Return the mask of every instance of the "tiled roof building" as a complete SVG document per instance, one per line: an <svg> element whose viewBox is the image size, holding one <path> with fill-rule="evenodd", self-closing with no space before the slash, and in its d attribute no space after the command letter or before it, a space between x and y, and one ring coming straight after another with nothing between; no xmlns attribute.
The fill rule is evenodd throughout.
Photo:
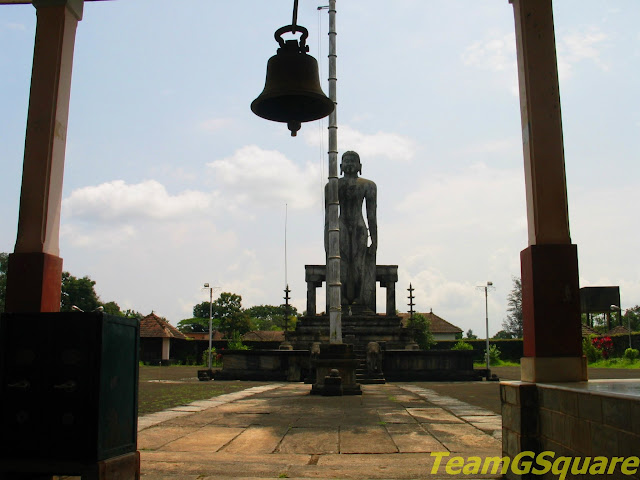
<svg viewBox="0 0 640 480"><path fill-rule="evenodd" d="M171 364L171 346L177 341L184 341L188 338L173 326L165 319L158 316L153 312L140 320L140 360L147 362L165 364Z"/></svg>
<svg viewBox="0 0 640 480"><path fill-rule="evenodd" d="M158 316L153 312L140 320L140 336L143 338L173 338L186 339L185 335L178 330L165 319Z"/></svg>
<svg viewBox="0 0 640 480"><path fill-rule="evenodd" d="M431 331L435 340L455 340L457 334L462 334L462 329L452 324L430 311L429 313L419 313L427 318L430 322ZM410 317L409 313L398 313L402 320L402 324L406 326Z"/></svg>

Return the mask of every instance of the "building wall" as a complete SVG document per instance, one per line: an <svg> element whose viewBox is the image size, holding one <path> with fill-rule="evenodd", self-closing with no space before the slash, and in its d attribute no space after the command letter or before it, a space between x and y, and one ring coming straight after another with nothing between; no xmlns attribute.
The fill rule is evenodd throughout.
<svg viewBox="0 0 640 480"><path fill-rule="evenodd" d="M513 459L519 452L528 451L538 453L546 451L555 452L555 458L561 456L583 458L601 456L609 458L638 456L640 445L640 397L625 397L601 392L587 391L576 388L518 382L506 382L501 385L503 428L503 454ZM628 480L640 480L640 468L634 475L624 475L618 467L613 476L587 474L579 478L624 478ZM557 479L557 474L515 476L510 470L506 477L512 479L518 478Z"/></svg>
<svg viewBox="0 0 640 480"><path fill-rule="evenodd" d="M456 340L456 334L454 333L433 333L433 336L436 341L451 341Z"/></svg>

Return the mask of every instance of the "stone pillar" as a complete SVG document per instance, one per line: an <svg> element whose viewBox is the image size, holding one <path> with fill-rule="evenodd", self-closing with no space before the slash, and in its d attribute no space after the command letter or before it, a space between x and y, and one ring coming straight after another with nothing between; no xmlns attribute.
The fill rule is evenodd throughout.
<svg viewBox="0 0 640 480"><path fill-rule="evenodd" d="M307 281L307 316L315 316L317 313L317 296L316 289L322 286L322 282L317 282Z"/></svg>
<svg viewBox="0 0 640 480"><path fill-rule="evenodd" d="M82 18L83 0L32 0L37 12L37 23L27 124L17 239L14 252L9 257L6 296L6 312L48 312L59 311L62 267L62 260L59 256L59 231L67 126L75 34L78 21Z"/></svg>
<svg viewBox="0 0 640 480"><path fill-rule="evenodd" d="M305 280L307 284L307 316L311 317L316 315L317 311L317 299L316 288L321 287L322 283L326 281L326 265L305 265ZM327 307L329 304L327 300Z"/></svg>
<svg viewBox="0 0 640 480"><path fill-rule="evenodd" d="M307 316L315 316L317 312L316 303L317 300L316 295L316 288L315 284L311 282L307 282L307 295L306 312Z"/></svg>
<svg viewBox="0 0 640 480"><path fill-rule="evenodd" d="M169 361L170 359L170 349L171 339L168 337L164 337L166 338L162 338L162 345L161 360L164 361Z"/></svg>
<svg viewBox="0 0 640 480"><path fill-rule="evenodd" d="M386 284L386 316L396 316L396 307L395 286L395 282L390 282Z"/></svg>
<svg viewBox="0 0 640 480"><path fill-rule="evenodd" d="M582 359L577 248L570 241L560 102L552 6L551 0L510 0L514 8L524 157L529 247L521 253L524 353L522 364L522 380L534 382L557 381L578 381L586 378L586 367Z"/></svg>
<svg viewBox="0 0 640 480"><path fill-rule="evenodd" d="M396 316L396 303L395 288L398 280L397 265L376 265L376 279L380 284L381 287L386 288L386 306L385 311L387 316Z"/></svg>

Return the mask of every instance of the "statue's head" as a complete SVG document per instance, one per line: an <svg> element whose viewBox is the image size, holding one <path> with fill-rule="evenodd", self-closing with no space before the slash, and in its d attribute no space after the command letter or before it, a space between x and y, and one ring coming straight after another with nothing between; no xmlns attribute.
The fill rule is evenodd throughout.
<svg viewBox="0 0 640 480"><path fill-rule="evenodd" d="M349 173L357 173L362 174L362 167L359 155L354 151L348 151L343 154L341 163L340 168L340 173L346 172Z"/></svg>

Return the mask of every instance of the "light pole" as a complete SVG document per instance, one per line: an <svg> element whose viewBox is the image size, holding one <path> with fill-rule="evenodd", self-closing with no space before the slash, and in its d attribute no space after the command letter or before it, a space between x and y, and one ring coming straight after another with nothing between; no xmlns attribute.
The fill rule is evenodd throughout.
<svg viewBox="0 0 640 480"><path fill-rule="evenodd" d="M208 368L210 372L212 368L212 355L211 351L212 347L212 297L213 287L210 287L209 283L205 283L203 288L209 289L210 294L209 317L209 329L208 338L209 342L208 351Z"/></svg>
<svg viewBox="0 0 640 480"><path fill-rule="evenodd" d="M486 324L486 355L487 381L490 377L489 342L489 334L488 311L488 290L493 287L493 283L489 280L485 285L476 287L479 289L483 289L485 294L485 308L486 318L485 316Z"/></svg>
<svg viewBox="0 0 640 480"><path fill-rule="evenodd" d="M610 309L614 311L619 311L620 325L622 325L622 314L621 307L616 305L611 304L613 305L610 305ZM632 340L630 322L630 316L628 316L628 326L629 344L629 348L632 348Z"/></svg>

